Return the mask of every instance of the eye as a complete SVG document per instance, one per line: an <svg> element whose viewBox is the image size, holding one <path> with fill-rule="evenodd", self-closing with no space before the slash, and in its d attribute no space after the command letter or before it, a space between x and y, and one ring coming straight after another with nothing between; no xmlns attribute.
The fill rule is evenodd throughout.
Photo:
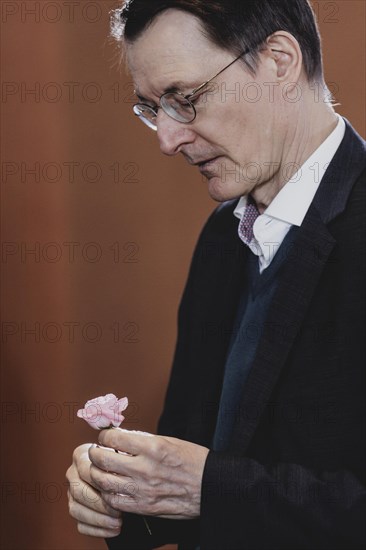
<svg viewBox="0 0 366 550"><path fill-rule="evenodd" d="M190 112L192 108L190 102L186 99L182 93L178 92L169 92L161 96L160 102L163 109L167 111L172 110L176 113Z"/></svg>
<svg viewBox="0 0 366 550"><path fill-rule="evenodd" d="M159 106L158 106L152 102L146 102L145 100L144 105L145 105L150 108L156 112L159 108Z"/></svg>
<svg viewBox="0 0 366 550"><path fill-rule="evenodd" d="M138 101L137 104L146 106L152 109L157 112L157 111L159 107L152 101L140 95L135 92L136 97Z"/></svg>
<svg viewBox="0 0 366 550"><path fill-rule="evenodd" d="M215 87L214 85L209 85L201 90L191 97L189 99L191 103L195 105L199 103L200 100L205 100L205 98L206 94L213 91Z"/></svg>
<svg viewBox="0 0 366 550"><path fill-rule="evenodd" d="M184 108L189 107L189 103L186 98L182 95L177 93L170 95L171 102L173 107L178 108Z"/></svg>

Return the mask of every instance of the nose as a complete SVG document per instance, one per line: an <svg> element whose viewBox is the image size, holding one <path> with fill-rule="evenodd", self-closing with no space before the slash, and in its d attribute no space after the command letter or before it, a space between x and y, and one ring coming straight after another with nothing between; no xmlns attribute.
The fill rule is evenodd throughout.
<svg viewBox="0 0 366 550"><path fill-rule="evenodd" d="M175 155L180 152L181 148L185 145L193 142L196 136L196 135L191 126L177 121L168 116L162 109L159 109L156 122L157 122L157 134L161 151L165 154L171 156Z"/></svg>

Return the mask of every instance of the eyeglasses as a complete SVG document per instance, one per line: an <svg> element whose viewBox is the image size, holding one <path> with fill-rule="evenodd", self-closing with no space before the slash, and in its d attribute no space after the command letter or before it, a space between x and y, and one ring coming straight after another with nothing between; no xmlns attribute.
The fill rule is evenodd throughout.
<svg viewBox="0 0 366 550"><path fill-rule="evenodd" d="M193 102L206 86L213 80L243 56L247 54L251 50L247 49L212 77L197 87L190 93L186 95L178 91L172 92L167 92L162 95L159 100L160 107L159 106L153 107L143 103L138 103L133 106L133 110L135 115L150 128L155 131L157 130L156 117L157 119L158 109L161 107L166 114L173 119L179 122L186 124L193 122L197 115Z"/></svg>

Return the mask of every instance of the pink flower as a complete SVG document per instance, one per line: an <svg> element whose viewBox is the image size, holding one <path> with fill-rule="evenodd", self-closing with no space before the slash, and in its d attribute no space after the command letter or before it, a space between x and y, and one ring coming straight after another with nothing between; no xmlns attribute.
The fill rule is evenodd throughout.
<svg viewBox="0 0 366 550"><path fill-rule="evenodd" d="M85 404L84 408L77 411L77 416L84 419L91 427L98 430L111 427L119 427L125 418L121 413L128 407L128 401L127 397L119 399L113 394L106 394L108 395L98 397L90 400Z"/></svg>

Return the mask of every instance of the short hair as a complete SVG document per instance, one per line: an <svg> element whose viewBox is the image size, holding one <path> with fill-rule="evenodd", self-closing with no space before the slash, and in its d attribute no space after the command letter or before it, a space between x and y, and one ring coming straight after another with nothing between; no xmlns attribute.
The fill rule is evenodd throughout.
<svg viewBox="0 0 366 550"><path fill-rule="evenodd" d="M216 45L237 55L246 50L250 50L250 54L243 60L254 75L258 64L258 54L267 37L277 31L287 31L297 39L303 55L303 64L308 80L317 79L323 80L323 69L320 34L314 13L308 0L126 0L121 8L112 11L111 18L111 35L119 41L124 40L131 43L138 38L159 14L168 9L175 9L190 13L200 20L205 36Z"/></svg>

